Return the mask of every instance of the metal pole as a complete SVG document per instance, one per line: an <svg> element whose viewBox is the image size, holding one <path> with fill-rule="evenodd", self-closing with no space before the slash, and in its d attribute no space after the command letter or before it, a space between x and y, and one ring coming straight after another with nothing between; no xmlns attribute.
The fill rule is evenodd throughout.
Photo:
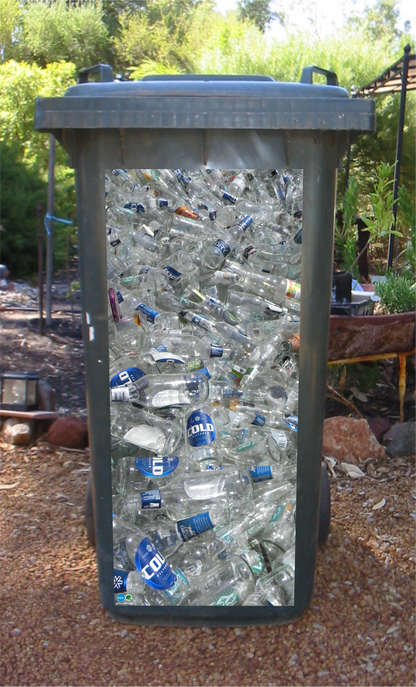
<svg viewBox="0 0 416 687"><path fill-rule="evenodd" d="M39 334L43 335L43 259L43 237L44 233L43 216L44 210L43 206L40 202L36 208L37 224L38 252L38 279L39 301Z"/></svg>
<svg viewBox="0 0 416 687"><path fill-rule="evenodd" d="M46 281L46 325L51 327L52 297L53 258L53 221L51 218L54 212L54 179L55 157L55 138L51 133L50 137L49 154L48 185L48 196L47 211L49 218L46 225L47 231Z"/></svg>
<svg viewBox="0 0 416 687"><path fill-rule="evenodd" d="M400 177L402 153L404 123L408 70L410 51L410 45L406 45L404 49L400 106L398 133L397 137L396 158L394 180L393 200L395 201L393 207L393 223L391 229L395 231L397 222L397 202ZM392 268L394 248L394 242L395 236L391 232L390 236L387 266L387 270Z"/></svg>

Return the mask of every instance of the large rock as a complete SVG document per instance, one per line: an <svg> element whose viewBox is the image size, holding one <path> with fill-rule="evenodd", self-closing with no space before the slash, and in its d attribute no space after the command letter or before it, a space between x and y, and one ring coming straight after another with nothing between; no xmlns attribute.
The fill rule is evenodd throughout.
<svg viewBox="0 0 416 687"><path fill-rule="evenodd" d="M29 444L33 433L34 423L32 420L23 420L15 418L8 418L3 425L2 430L3 437L6 442L16 445L25 445Z"/></svg>
<svg viewBox="0 0 416 687"><path fill-rule="evenodd" d="M384 436L383 443L387 443L386 450L387 454L392 457L399 456L410 456L415 454L415 436L416 422L408 422L406 423L397 423L391 427L389 431Z"/></svg>
<svg viewBox="0 0 416 687"><path fill-rule="evenodd" d="M384 449L378 442L365 419L360 420L347 417L333 417L327 418L324 422L323 447L323 454L341 460L348 462L353 462L365 460L369 458L382 459L387 457Z"/></svg>
<svg viewBox="0 0 416 687"><path fill-rule="evenodd" d="M79 418L69 416L65 416L55 421L50 427L46 436L46 440L50 443L54 445L66 448L79 449L81 450L88 446L88 427L87 423Z"/></svg>

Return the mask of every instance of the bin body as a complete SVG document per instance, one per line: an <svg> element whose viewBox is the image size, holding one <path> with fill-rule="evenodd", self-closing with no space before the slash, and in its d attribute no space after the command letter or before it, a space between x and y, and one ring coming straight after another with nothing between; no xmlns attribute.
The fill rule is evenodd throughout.
<svg viewBox="0 0 416 687"><path fill-rule="evenodd" d="M39 99L36 106L35 129L53 133L69 153L75 169L88 414L99 586L101 603L114 618L135 623L174 625L240 625L286 623L302 616L312 599L316 552L329 321L331 297L334 213L337 169L350 141L362 133L371 133L375 128L374 102L350 99L346 91L334 85L285 84L268 81L208 81L208 76L188 81L154 81L82 84L69 89L64 98ZM112 548L109 371L104 177L106 169L119 168L190 169L303 169L302 287L299 368L299 416L297 484L295 606L269 607L134 607L114 605Z"/></svg>

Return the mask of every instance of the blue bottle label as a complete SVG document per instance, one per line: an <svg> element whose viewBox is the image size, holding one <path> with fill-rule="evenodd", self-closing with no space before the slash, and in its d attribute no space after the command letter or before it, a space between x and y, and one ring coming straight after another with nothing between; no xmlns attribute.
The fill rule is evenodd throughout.
<svg viewBox="0 0 416 687"><path fill-rule="evenodd" d="M168 207L169 205L169 200L161 198L158 198L157 200L157 204L160 208L164 207Z"/></svg>
<svg viewBox="0 0 416 687"><path fill-rule="evenodd" d="M126 586L127 581L128 571L124 570L120 570L114 569L114 592L123 592L127 591Z"/></svg>
<svg viewBox="0 0 416 687"><path fill-rule="evenodd" d="M250 216L246 216L245 218L238 223L238 226L245 231L252 223L253 222L253 218Z"/></svg>
<svg viewBox="0 0 416 687"><path fill-rule="evenodd" d="M140 303L135 309L139 311L145 315L148 322L154 323L156 317L159 313L153 310L148 306L142 303Z"/></svg>
<svg viewBox="0 0 416 687"><path fill-rule="evenodd" d="M124 208L136 213L144 213L146 210L144 205L140 203L134 202L129 202L124 205Z"/></svg>
<svg viewBox="0 0 416 687"><path fill-rule="evenodd" d="M110 240L110 244L114 249L117 245L121 244L121 240L119 239L115 239L111 241Z"/></svg>
<svg viewBox="0 0 416 687"><path fill-rule="evenodd" d="M111 388L122 386L136 382L139 379L146 375L142 370L138 368L133 367L122 370L118 373L111 379L110 384Z"/></svg>
<svg viewBox="0 0 416 687"><path fill-rule="evenodd" d="M217 211L210 211L209 214L209 218L212 222L213 221L216 219L217 215ZM206 209L208 209L207 207Z"/></svg>
<svg viewBox="0 0 416 687"><path fill-rule="evenodd" d="M119 303L121 303L125 300L124 299L120 291L118 291L120 290L116 291L117 298Z"/></svg>
<svg viewBox="0 0 416 687"><path fill-rule="evenodd" d="M116 597L117 601L117 602L122 603L124 602L126 598L124 593L118 593Z"/></svg>
<svg viewBox="0 0 416 687"><path fill-rule="evenodd" d="M196 447L211 444L215 439L215 428L212 419L205 412L194 411L189 417L187 421L187 433L188 441L191 446Z"/></svg>
<svg viewBox="0 0 416 687"><path fill-rule="evenodd" d="M286 424L294 431L298 431L298 417L296 416L289 416L285 418L285 420Z"/></svg>
<svg viewBox="0 0 416 687"><path fill-rule="evenodd" d="M223 239L219 239L213 244L214 248L218 248L224 256L225 257L227 256L230 251L230 247Z"/></svg>
<svg viewBox="0 0 416 687"><path fill-rule="evenodd" d="M147 585L157 590L165 590L171 588L177 580L177 576L159 551L154 546L149 538L145 537L141 542L136 552L135 561L137 570L141 572L141 576Z"/></svg>
<svg viewBox="0 0 416 687"><path fill-rule="evenodd" d="M259 426L263 426L264 425L266 420L265 416L264 416L260 414L256 414L254 421L251 424Z"/></svg>
<svg viewBox="0 0 416 687"><path fill-rule="evenodd" d="M214 345L211 345L211 352L210 357L222 357L223 355L223 347Z"/></svg>
<svg viewBox="0 0 416 687"><path fill-rule="evenodd" d="M166 346L167 345L161 344L155 347L155 349L159 352L167 352L168 350Z"/></svg>
<svg viewBox="0 0 416 687"><path fill-rule="evenodd" d="M230 202L234 204L237 202L237 198L231 194L227 192L224 192L222 196L224 200L228 200Z"/></svg>
<svg viewBox="0 0 416 687"><path fill-rule="evenodd" d="M210 518L209 511L190 517L177 522L176 525L176 529L179 536L184 542L213 528L213 524Z"/></svg>
<svg viewBox="0 0 416 687"><path fill-rule="evenodd" d="M179 272L175 269L170 266L166 266L162 268L168 275L170 281L177 279L179 277L181 277L181 273Z"/></svg>
<svg viewBox="0 0 416 687"><path fill-rule="evenodd" d="M271 466L256 466L258 467L248 468L249 472L254 482L259 482L272 479L272 473Z"/></svg>
<svg viewBox="0 0 416 687"><path fill-rule="evenodd" d="M168 456L164 457L139 457L135 459L135 464L140 473L147 476L160 477L167 476L175 471L179 463L179 458L175 456Z"/></svg>
<svg viewBox="0 0 416 687"><path fill-rule="evenodd" d="M142 509L154 509L162 507L162 503L161 494L159 489L156 489L140 493L142 504Z"/></svg>

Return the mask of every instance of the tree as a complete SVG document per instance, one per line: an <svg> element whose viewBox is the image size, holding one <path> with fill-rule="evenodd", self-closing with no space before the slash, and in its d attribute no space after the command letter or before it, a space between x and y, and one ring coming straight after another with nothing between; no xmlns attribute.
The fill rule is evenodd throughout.
<svg viewBox="0 0 416 687"><path fill-rule="evenodd" d="M239 0L237 4L237 18L242 21L248 20L253 22L262 33L264 33L266 29L273 21L277 21L284 26L285 14L283 11L276 12L272 11L270 6L271 4L270 0Z"/></svg>
<svg viewBox="0 0 416 687"><path fill-rule="evenodd" d="M347 28L354 30L364 31L371 40L383 39L388 38L391 42L400 37L401 33L397 27L397 23L400 12L396 4L396 0L377 0L376 4L372 7L366 7L362 16L351 16L347 22Z"/></svg>
<svg viewBox="0 0 416 687"><path fill-rule="evenodd" d="M41 0L29 0L22 5L16 0L0 0L0 54L3 61L14 59L18 61L34 62L43 67L50 63L63 60L74 63L78 69L101 62L110 61L112 57L110 37L103 21L103 13L99 5L88 2L75 5L67 4L66 0L49 0L45 3Z"/></svg>

